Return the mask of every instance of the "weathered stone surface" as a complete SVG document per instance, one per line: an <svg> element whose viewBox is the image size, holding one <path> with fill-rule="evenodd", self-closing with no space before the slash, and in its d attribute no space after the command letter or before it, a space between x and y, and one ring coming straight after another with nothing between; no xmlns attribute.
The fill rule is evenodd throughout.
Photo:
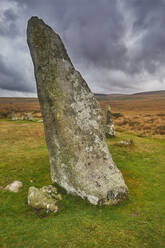
<svg viewBox="0 0 165 248"><path fill-rule="evenodd" d="M62 199L61 195L57 193L57 189L51 185L48 186L45 186L39 189L33 186L29 188L28 195L28 206L29 204L32 208L41 209L45 209L48 211L57 212L58 208L56 204L58 203L56 202Z"/></svg>
<svg viewBox="0 0 165 248"><path fill-rule="evenodd" d="M115 145L122 146L130 146L134 145L134 143L133 139L130 139L130 141L123 141L123 140L116 143Z"/></svg>
<svg viewBox="0 0 165 248"><path fill-rule="evenodd" d="M10 118L14 121L16 121L18 119L16 113L14 112L12 112L12 117Z"/></svg>
<svg viewBox="0 0 165 248"><path fill-rule="evenodd" d="M25 116L24 113L21 113L20 116L20 120L25 120Z"/></svg>
<svg viewBox="0 0 165 248"><path fill-rule="evenodd" d="M111 108L110 105L109 105L106 110L106 120L105 131L106 137L111 138L109 137L114 137L115 135L115 131L114 124L112 118Z"/></svg>
<svg viewBox="0 0 165 248"><path fill-rule="evenodd" d="M32 113L28 113L27 118L27 120L32 121L34 120Z"/></svg>
<svg viewBox="0 0 165 248"><path fill-rule="evenodd" d="M50 157L51 171L51 175L52 181L57 183L67 190L67 192L79 195L84 199L88 199L93 204L115 204L127 196L127 187L120 172L114 163L108 150L104 133L104 123L102 113L99 104L91 92L81 75L74 67L58 34L57 34L39 18L33 17L28 21L27 38L29 47L33 61L39 99L44 123L46 140L48 147Z"/></svg>
<svg viewBox="0 0 165 248"><path fill-rule="evenodd" d="M8 190L12 192L19 192L22 187L23 187L23 183L19 181L14 181L14 182L10 184L5 187L5 190Z"/></svg>
<svg viewBox="0 0 165 248"><path fill-rule="evenodd" d="M107 138L115 137L115 133L114 124L110 124L112 125L105 125L105 133Z"/></svg>

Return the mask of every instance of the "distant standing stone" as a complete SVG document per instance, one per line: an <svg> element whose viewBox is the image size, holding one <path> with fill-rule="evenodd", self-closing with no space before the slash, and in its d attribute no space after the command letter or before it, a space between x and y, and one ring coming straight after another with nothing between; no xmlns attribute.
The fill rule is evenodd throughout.
<svg viewBox="0 0 165 248"><path fill-rule="evenodd" d="M27 39L32 58L34 64L34 68L37 85L37 89L44 123L45 133L49 152L51 167L51 175L52 181L57 183L67 190L67 192L78 195L94 204L115 204L127 197L128 190L121 173L113 162L107 146L104 131L104 123L102 113L99 105L97 101L79 72L75 69L58 34L57 34L47 25L40 19L36 17L32 17L28 22L27 35Z"/></svg>
<svg viewBox="0 0 165 248"><path fill-rule="evenodd" d="M106 110L106 120L105 131L106 135L108 138L116 136L115 135L115 130L113 121L112 116L111 108L109 104Z"/></svg>
<svg viewBox="0 0 165 248"><path fill-rule="evenodd" d="M19 181L14 181L14 182L10 184L5 187L5 190L8 190L12 192L19 192L22 187L23 187L23 183Z"/></svg>
<svg viewBox="0 0 165 248"><path fill-rule="evenodd" d="M32 115L32 113L28 113L27 118L27 120L31 121L35 120L34 119Z"/></svg>
<svg viewBox="0 0 165 248"><path fill-rule="evenodd" d="M12 118L10 118L14 121L16 121L18 119L16 113L14 112L12 112Z"/></svg>
<svg viewBox="0 0 165 248"><path fill-rule="evenodd" d="M20 116L20 120L25 120L25 116L24 113L21 113Z"/></svg>

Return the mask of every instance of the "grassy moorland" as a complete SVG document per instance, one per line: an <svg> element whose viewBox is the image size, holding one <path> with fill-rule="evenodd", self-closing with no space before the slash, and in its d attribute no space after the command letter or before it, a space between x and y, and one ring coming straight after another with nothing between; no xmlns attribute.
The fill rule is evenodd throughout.
<svg viewBox="0 0 165 248"><path fill-rule="evenodd" d="M161 135L165 135L165 91L158 92L154 92L142 93L131 95L126 95L114 96L103 98L102 96L100 103L104 112L106 106L110 104L112 108L112 112L114 113L114 120L115 126L118 131L124 131L144 136Z"/></svg>
<svg viewBox="0 0 165 248"><path fill-rule="evenodd" d="M78 197L68 195L62 190L63 199L59 204L59 212L55 214L51 214L47 215L43 212L36 212L29 208L27 204L27 193L29 186L33 185L39 187L50 184L48 152L45 143L42 123L23 121L0 120L0 185L3 187L15 180L21 180L24 185L23 189L18 193L6 192L0 189L0 247L5 248L50 248L54 247L61 248L102 248L124 248L129 247L142 248L165 248L165 168L164 164L165 158L165 136L143 137L139 137L134 134L129 134L125 132L117 132L117 137L107 141L114 160L122 172L129 189L129 198L116 206L106 206L100 207L91 205ZM116 141L129 139L134 138L134 146L122 147L116 145Z"/></svg>
<svg viewBox="0 0 165 248"><path fill-rule="evenodd" d="M144 136L161 135L165 135L165 91L160 91L158 92L154 92L142 93L131 95L97 95L97 97L103 110L104 115L105 111L107 105L111 105L115 126L117 131L123 131ZM16 112L19 118L21 112L24 112L26 116L28 112L33 112L33 117L40 118L41 116L39 103L37 98L0 98L0 118L10 118L12 111Z"/></svg>

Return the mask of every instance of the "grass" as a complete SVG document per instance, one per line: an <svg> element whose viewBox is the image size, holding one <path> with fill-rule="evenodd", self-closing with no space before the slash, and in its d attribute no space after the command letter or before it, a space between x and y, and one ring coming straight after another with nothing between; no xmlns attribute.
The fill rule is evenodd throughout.
<svg viewBox="0 0 165 248"><path fill-rule="evenodd" d="M165 157L165 140L163 136L159 138L141 137L123 132L118 132L116 138L107 141L114 160L123 174L126 182L129 188L129 199L115 206L102 206L104 207L93 206L78 197L67 195L62 189L63 199L59 204L60 211L55 214L43 215L31 210L27 204L27 192L29 187L33 185L39 187L50 184L48 152L45 143L42 123L17 121L0 120L0 139L1 143L0 150L0 185L5 186L15 180L21 180L24 185L23 189L18 193L5 192L0 189L0 247L5 248L39 248L37 247L46 248L52 247L63 248L87 248L100 247L107 248L111 247L115 248L138 247L154 248L165 247L165 175L165 169L164 165ZM130 140L132 137L135 145L128 147L119 147L114 144L121 140Z"/></svg>

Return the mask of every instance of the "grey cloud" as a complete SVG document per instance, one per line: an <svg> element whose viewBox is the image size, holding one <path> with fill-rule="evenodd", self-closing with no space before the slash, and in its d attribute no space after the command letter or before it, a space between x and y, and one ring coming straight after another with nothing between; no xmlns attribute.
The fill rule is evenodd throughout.
<svg viewBox="0 0 165 248"><path fill-rule="evenodd" d="M126 50L121 40L124 31L123 18L118 9L118 5L116 0L112 0L110 4L108 0L99 1L101 0L90 1L86 0L81 1L73 0L50 1L48 6L48 2L42 1L22 1L16 0L21 4L26 4L31 14L38 15L44 18L46 22L48 18L48 24L54 27L57 32L60 32L71 55L76 64L81 60L86 64L90 63L96 66L100 66L110 68L123 67L123 63L122 63ZM37 8L36 3L40 3L40 8Z"/></svg>
<svg viewBox="0 0 165 248"><path fill-rule="evenodd" d="M130 60L130 64L132 68L137 68L133 71L136 73L144 69L148 71L148 72L152 74L156 72L160 66L160 65L165 63L165 35L164 31L165 21L165 1L161 0L144 0L146 1L140 0L129 0L125 1L126 10L131 11L134 17L133 28L133 35L143 34L137 45L141 48L137 50L137 54ZM136 53L136 46L135 51Z"/></svg>
<svg viewBox="0 0 165 248"><path fill-rule="evenodd" d="M0 22L0 34L1 36L5 36L9 38L13 38L12 39L19 35L19 31L17 26L16 23L17 18L18 20L18 16L11 8L6 10L2 13L2 20Z"/></svg>
<svg viewBox="0 0 165 248"><path fill-rule="evenodd" d="M4 90L18 91L21 92L35 92L35 86L33 85L29 85L29 84L24 76L20 70L20 72L14 68L8 65L4 58L0 55L0 88Z"/></svg>
<svg viewBox="0 0 165 248"><path fill-rule="evenodd" d="M165 1L161 0L100 0L47 0L8 0L16 3L19 7L21 16L11 9L4 11L4 20L9 24L5 28L5 22L0 29L1 36L15 39L19 37L25 42L26 21L34 14L40 17L57 32L58 32L64 41L73 62L87 80L92 90L97 92L102 89L108 93L114 91L119 91L134 92L142 89L142 84L140 83L141 77L146 72L149 81L162 78L163 74L158 76L159 69L165 65L165 36L164 32L165 20ZM29 82L22 71L13 72L17 82L15 89L23 91L33 91L35 88L35 82ZM23 44L18 44L19 53L23 47L23 51L26 53L25 60L31 60L29 53ZM7 85L7 81L11 81L7 77L11 72L6 71L6 82L3 88L7 87L13 91L11 82ZM130 41L124 40L130 26L131 28L130 34L130 39L133 39L133 45L130 45ZM33 74L33 69L31 65L29 73ZM165 87L164 81L160 84ZM2 83L0 78L0 88ZM21 27L23 32L19 31ZM20 62L16 57L16 61ZM28 78L31 80L32 76Z"/></svg>
<svg viewBox="0 0 165 248"><path fill-rule="evenodd" d="M3 16L4 14L5 20L10 21L15 21L18 17L19 16L15 13L14 12L12 9L7 9L6 11L5 9Z"/></svg>

